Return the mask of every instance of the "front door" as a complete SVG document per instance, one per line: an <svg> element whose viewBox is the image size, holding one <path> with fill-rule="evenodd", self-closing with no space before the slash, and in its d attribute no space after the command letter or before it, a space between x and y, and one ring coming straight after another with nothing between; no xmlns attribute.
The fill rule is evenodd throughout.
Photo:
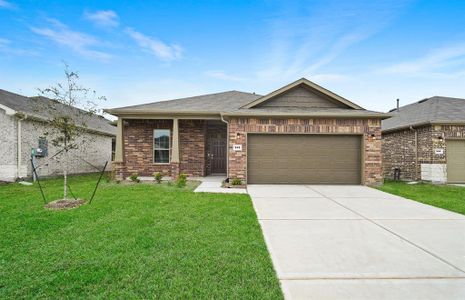
<svg viewBox="0 0 465 300"><path fill-rule="evenodd" d="M209 151L210 167L210 173L214 174L215 173L222 173L220 174L226 173L226 138L220 135L214 137L210 137L210 147Z"/></svg>

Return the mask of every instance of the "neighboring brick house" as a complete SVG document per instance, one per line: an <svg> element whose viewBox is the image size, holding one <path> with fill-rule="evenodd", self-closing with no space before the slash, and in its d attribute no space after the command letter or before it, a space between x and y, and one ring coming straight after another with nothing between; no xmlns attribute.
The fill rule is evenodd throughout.
<svg viewBox="0 0 465 300"><path fill-rule="evenodd" d="M384 178L392 178L394 169L399 167L401 179L406 180L421 180L442 183L448 182L453 183L465 183L465 99L434 96L390 111L393 117L382 121Z"/></svg>
<svg viewBox="0 0 465 300"><path fill-rule="evenodd" d="M147 177L158 171L167 176L176 177L182 172L192 176L206 176L212 174L222 174L232 179L239 178L245 183L302 183L349 184L378 184L382 182L381 142L381 119L386 118L386 114L366 110L355 104L303 78L264 96L251 93L232 91L105 110L118 117L118 130L114 167L116 175L123 178L135 173Z"/></svg>
<svg viewBox="0 0 465 300"><path fill-rule="evenodd" d="M46 107L55 106L73 113L78 109L73 107L68 107L43 97L26 97L0 89L0 126L1 130L0 141L0 181L13 181L18 178L28 177L32 176L31 155L31 149L46 148L47 155L41 156L35 156L36 165L39 167L37 171L40 176L50 176L62 174L63 165L59 161L59 155L52 158L59 150L50 141L53 137L45 133L52 132L45 121L49 118ZM116 132L116 127L109 124L109 120L94 115L87 122L87 129L78 142L85 141L86 146L69 151L70 159L68 165L69 174L95 172L97 167L101 169L107 160L111 162L112 152L112 142L115 138Z"/></svg>

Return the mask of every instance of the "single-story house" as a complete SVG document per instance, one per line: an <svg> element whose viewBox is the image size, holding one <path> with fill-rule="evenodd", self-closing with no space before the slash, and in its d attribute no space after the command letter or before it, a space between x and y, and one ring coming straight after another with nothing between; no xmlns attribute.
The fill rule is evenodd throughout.
<svg viewBox="0 0 465 300"><path fill-rule="evenodd" d="M378 184L382 182L381 141L381 119L386 118L387 114L366 110L354 103L306 79L302 78L266 95L234 91L211 94L104 110L118 117L118 127L114 168L116 175L123 178L135 173L144 176L150 176L155 172L161 172L167 176L175 177L182 173L192 176L204 176L212 174L221 174L232 179L239 179L244 183L295 183L318 184Z"/></svg>
<svg viewBox="0 0 465 300"><path fill-rule="evenodd" d="M386 178L392 178L395 167L400 169L400 178L404 180L421 180L442 183L465 183L465 99L436 96L391 110L392 117L382 121L383 151L384 172Z"/></svg>
<svg viewBox="0 0 465 300"><path fill-rule="evenodd" d="M62 165L60 161L60 155L55 155L59 150L50 142L53 136L46 134L52 131L46 121L51 119L50 112L47 108L52 107L58 111L64 111L71 115L78 112L77 108L63 105L53 100L42 97L27 97L0 89L0 126L1 130L0 141L0 181L13 181L18 178L28 177L32 176L31 156L33 148L35 153L34 157L37 168L38 176L52 176L62 174ZM96 115L88 118L86 132L79 138L78 143L85 143L85 147L69 151L68 171L70 174L94 172L103 167L107 160L111 164L112 150L112 143L115 139L116 133L116 127L110 124L108 119Z"/></svg>

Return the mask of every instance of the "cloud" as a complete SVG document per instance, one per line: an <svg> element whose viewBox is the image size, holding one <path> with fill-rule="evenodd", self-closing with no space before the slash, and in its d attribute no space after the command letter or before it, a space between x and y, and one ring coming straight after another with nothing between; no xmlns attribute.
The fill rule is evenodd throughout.
<svg viewBox="0 0 465 300"><path fill-rule="evenodd" d="M31 50L27 50L16 48L10 45L13 43L8 39L0 38L0 53L5 54L3 55L20 56L33 56L37 54L35 51Z"/></svg>
<svg viewBox="0 0 465 300"><path fill-rule="evenodd" d="M373 1L369 0L355 1L328 0L316 3L311 7L304 1L297 1L290 5L285 1L274 19L270 19L270 29L269 41L265 44L266 50L263 63L256 75L263 80L290 80L320 71L325 67L331 64L342 55L351 47L377 34L389 25L403 10L412 1L408 0L395 0Z"/></svg>
<svg viewBox="0 0 465 300"><path fill-rule="evenodd" d="M171 61L180 59L182 56L182 48L176 44L169 45L155 38L147 36L130 28L128 28L124 31L143 49L154 55L160 59L166 61Z"/></svg>
<svg viewBox="0 0 465 300"><path fill-rule="evenodd" d="M206 75L210 77L227 81L241 81L245 80L244 78L231 75L228 74L223 71L217 70L209 70L211 71L206 71L205 74Z"/></svg>
<svg viewBox="0 0 465 300"><path fill-rule="evenodd" d="M0 10L1 8L6 9L14 9L16 6L10 2L9 2L5 0L0 0Z"/></svg>
<svg viewBox="0 0 465 300"><path fill-rule="evenodd" d="M350 77L340 74L334 74L328 73L326 74L316 74L309 77L308 79L319 83L333 82L337 82L350 80Z"/></svg>
<svg viewBox="0 0 465 300"><path fill-rule="evenodd" d="M386 74L424 75L428 74L433 76L437 76L447 71L445 70L455 69L458 67L463 70L465 66L465 43L436 49L425 55L416 59L395 64L380 70L379 73ZM463 74L463 71L459 71L460 74Z"/></svg>
<svg viewBox="0 0 465 300"><path fill-rule="evenodd" d="M65 25L57 20L49 19L50 27L32 27L31 29L34 33L47 38L55 43L70 49L75 52L85 57L105 61L109 60L112 56L111 55L101 51L95 50L92 48L101 44L99 40L92 36L81 32L71 30Z"/></svg>
<svg viewBox="0 0 465 300"><path fill-rule="evenodd" d="M106 27L117 27L119 24L119 18L115 11L109 10L99 10L101 11L89 12L84 12L84 17L99 26Z"/></svg>

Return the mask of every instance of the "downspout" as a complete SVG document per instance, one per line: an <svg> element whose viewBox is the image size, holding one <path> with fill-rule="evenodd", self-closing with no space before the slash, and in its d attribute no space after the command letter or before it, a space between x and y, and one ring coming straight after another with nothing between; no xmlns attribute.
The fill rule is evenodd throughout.
<svg viewBox="0 0 465 300"><path fill-rule="evenodd" d="M228 179L229 177L229 122L225 120L223 114L221 114L221 121L225 123L226 123L227 127L227 145L226 143L227 148L226 155L227 155L226 168L226 175Z"/></svg>
<svg viewBox="0 0 465 300"><path fill-rule="evenodd" d="M16 168L17 166L16 173L16 178L20 178L20 173L22 157L22 121L26 119L28 117L25 115L16 115L17 119L17 157Z"/></svg>
<svg viewBox="0 0 465 300"><path fill-rule="evenodd" d="M415 155L415 180L418 180L418 134L417 130L412 127L414 126L410 126L409 129L413 131L414 131L415 139L415 149L414 147Z"/></svg>

